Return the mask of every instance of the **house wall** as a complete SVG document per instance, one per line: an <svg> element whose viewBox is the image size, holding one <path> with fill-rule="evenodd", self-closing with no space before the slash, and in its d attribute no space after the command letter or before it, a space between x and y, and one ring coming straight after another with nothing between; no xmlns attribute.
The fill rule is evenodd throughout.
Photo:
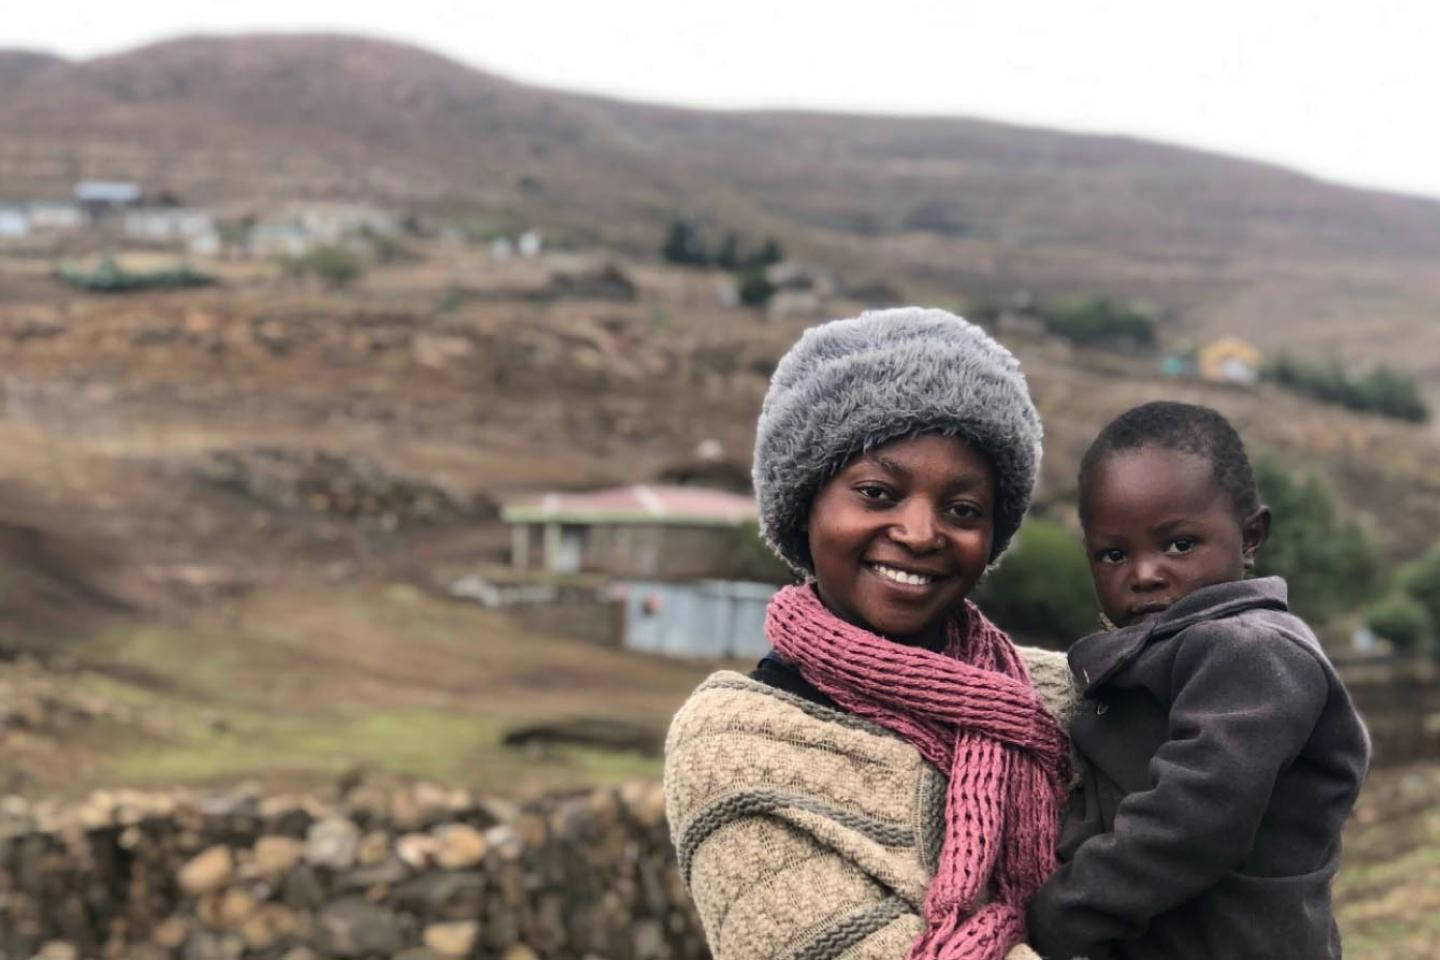
<svg viewBox="0 0 1440 960"><path fill-rule="evenodd" d="M584 527L584 546L581 569L619 576L679 579L728 576L734 551L734 530L728 527L685 527L673 525L616 525Z"/></svg>
<svg viewBox="0 0 1440 960"><path fill-rule="evenodd" d="M763 631L766 607L778 588L774 585L735 581L710 580L686 583L633 581L625 583L623 641L626 648L685 658L736 659L757 659L770 648Z"/></svg>
<svg viewBox="0 0 1440 960"><path fill-rule="evenodd" d="M511 561L516 569L567 571L556 567L562 556L569 561L578 539L579 571L626 577L685 579L732 576L735 552L735 529L730 527L689 527L666 524L609 524L587 525L532 523L512 526Z"/></svg>

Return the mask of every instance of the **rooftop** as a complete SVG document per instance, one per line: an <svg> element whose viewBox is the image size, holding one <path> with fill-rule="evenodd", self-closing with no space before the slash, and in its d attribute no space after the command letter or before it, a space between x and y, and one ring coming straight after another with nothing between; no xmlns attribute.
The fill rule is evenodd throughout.
<svg viewBox="0 0 1440 960"><path fill-rule="evenodd" d="M733 526L757 519L756 507L752 497L721 490L687 486L648 484L635 484L586 492L550 492L512 502L502 509L501 516L506 523L528 523L621 524L628 523L721 526Z"/></svg>

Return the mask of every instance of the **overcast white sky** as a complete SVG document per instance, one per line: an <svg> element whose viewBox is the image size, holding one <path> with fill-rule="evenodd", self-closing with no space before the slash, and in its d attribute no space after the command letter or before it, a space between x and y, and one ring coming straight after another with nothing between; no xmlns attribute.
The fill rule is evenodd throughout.
<svg viewBox="0 0 1440 960"><path fill-rule="evenodd" d="M813 107L827 110L965 115L1083 131L1127 133L1282 163L1331 179L1440 197L1440 0L870 0L579 1L407 0L371 5L359 0L130 0L124 3L0 0L0 47L37 48L73 57L95 56L182 34L314 30L360 33L410 42L521 81L630 98L709 107Z"/></svg>

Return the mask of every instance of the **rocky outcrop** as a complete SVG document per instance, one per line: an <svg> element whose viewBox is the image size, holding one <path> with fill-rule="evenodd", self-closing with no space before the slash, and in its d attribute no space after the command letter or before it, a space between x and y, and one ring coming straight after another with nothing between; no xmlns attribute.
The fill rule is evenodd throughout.
<svg viewBox="0 0 1440 960"><path fill-rule="evenodd" d="M441 960L445 958L671 960L706 957L703 938L674 864L659 784L641 783L520 805L430 785L385 789L362 784L336 804L305 796L261 796L253 790L211 795L102 792L75 806L31 805L14 796L0 801L0 960L106 958L110 960L238 960L243 957L301 960L403 957L407 960Z"/></svg>

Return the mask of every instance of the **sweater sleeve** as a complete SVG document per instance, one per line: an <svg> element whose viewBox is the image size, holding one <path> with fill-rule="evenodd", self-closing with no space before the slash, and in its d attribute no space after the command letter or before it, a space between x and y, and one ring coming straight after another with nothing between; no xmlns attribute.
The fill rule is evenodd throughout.
<svg viewBox="0 0 1440 960"><path fill-rule="evenodd" d="M1151 788L1127 796L1118 806L1112 831L1087 840L1037 894L1029 907L1030 940L1044 957L1106 956L1108 943L1140 936L1154 917L1193 898L1241 865L1252 847L1279 772L1302 750L1323 708L1327 687L1324 671L1307 650L1272 631L1237 631L1198 625L1176 636L1167 739L1149 763Z"/></svg>
<svg viewBox="0 0 1440 960"><path fill-rule="evenodd" d="M666 743L666 806L679 865L700 917L714 960L790 960L904 960L921 929L920 912L929 875L925 852L932 801L943 798L944 779L899 739L845 721L843 715L732 676L735 680L708 680L675 717Z"/></svg>

